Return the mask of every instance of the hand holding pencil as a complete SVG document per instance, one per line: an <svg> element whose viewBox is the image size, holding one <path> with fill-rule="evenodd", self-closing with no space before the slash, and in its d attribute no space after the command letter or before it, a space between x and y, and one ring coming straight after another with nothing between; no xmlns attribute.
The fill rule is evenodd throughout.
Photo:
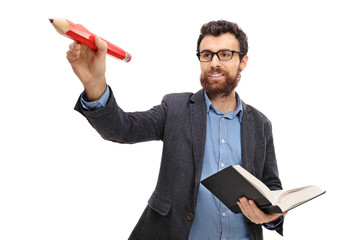
<svg viewBox="0 0 360 240"><path fill-rule="evenodd" d="M107 87L105 75L106 67L106 60L107 44L97 36L95 38L95 43L98 49L97 51L93 50L86 46L75 41L69 45L69 49L67 52L67 58L74 72L83 84L87 97L89 101L94 101L98 100L102 96L105 91Z"/></svg>
<svg viewBox="0 0 360 240"><path fill-rule="evenodd" d="M131 55L127 52L113 44L101 38L90 32L81 25L72 23L68 20L60 18L56 18L54 19L49 19L54 27L60 34L65 36L74 40L74 43L70 44L69 49L67 52L67 58L73 69L73 70L83 84L88 100L93 101L97 100L102 96L105 91L107 86L105 77L106 65L106 53L111 55L126 62L131 61Z"/></svg>

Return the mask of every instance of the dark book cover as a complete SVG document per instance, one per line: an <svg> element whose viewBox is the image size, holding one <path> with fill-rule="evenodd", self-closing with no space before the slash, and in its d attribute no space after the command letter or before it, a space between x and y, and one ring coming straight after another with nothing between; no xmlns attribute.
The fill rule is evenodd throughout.
<svg viewBox="0 0 360 240"><path fill-rule="evenodd" d="M237 203L241 197L245 196L249 200L253 200L259 208L263 211L267 213L282 213L281 209L277 206L273 206L269 200L255 187L234 168L231 165L223 170L216 173L201 181L203 185L234 213L240 213L241 211Z"/></svg>

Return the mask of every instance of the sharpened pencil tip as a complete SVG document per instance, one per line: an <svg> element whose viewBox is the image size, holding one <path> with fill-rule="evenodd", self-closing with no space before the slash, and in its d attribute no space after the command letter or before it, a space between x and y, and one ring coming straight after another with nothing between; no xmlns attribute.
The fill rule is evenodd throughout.
<svg viewBox="0 0 360 240"><path fill-rule="evenodd" d="M50 22L53 23L53 19L49 19Z"/></svg>

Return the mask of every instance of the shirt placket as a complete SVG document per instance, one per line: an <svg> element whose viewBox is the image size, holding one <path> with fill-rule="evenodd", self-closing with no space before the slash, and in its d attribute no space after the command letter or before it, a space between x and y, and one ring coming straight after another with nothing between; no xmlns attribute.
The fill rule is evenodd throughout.
<svg viewBox="0 0 360 240"><path fill-rule="evenodd" d="M228 147L229 149L228 140L228 121L229 121L226 117L222 116L219 119L219 135L220 145L219 150L220 148L219 156L218 171L222 170L228 166ZM229 215L228 209L222 204L220 204L220 216L222 227L222 229L221 240L225 240L228 239L229 235L230 228Z"/></svg>

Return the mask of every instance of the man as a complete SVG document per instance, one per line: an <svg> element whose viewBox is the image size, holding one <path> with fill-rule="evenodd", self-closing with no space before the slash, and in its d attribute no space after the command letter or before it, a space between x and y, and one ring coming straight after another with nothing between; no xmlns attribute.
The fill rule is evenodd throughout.
<svg viewBox="0 0 360 240"><path fill-rule="evenodd" d="M104 139L122 143L133 143L152 140L163 140L163 153L157 185L138 223L135 227L129 239L232 239L262 239L262 224L267 228L275 230L282 234L283 214L265 214L255 204L244 197L238 200L238 204L243 214L233 214L199 183L202 179L230 165L240 164L267 185L272 190L282 189L275 156L270 121L259 111L241 101L235 89L240 79L240 72L245 69L247 62L247 36L235 23L224 21L214 21L206 24L202 27L198 42L197 55L200 61L201 75L200 79L203 89L195 93L182 93L165 95L161 104L145 112L125 113L117 104L111 89L106 83L105 72L106 44L100 38L96 38L97 52L75 42L71 46L66 56L75 73L83 84L85 89L74 109L83 114Z"/></svg>

